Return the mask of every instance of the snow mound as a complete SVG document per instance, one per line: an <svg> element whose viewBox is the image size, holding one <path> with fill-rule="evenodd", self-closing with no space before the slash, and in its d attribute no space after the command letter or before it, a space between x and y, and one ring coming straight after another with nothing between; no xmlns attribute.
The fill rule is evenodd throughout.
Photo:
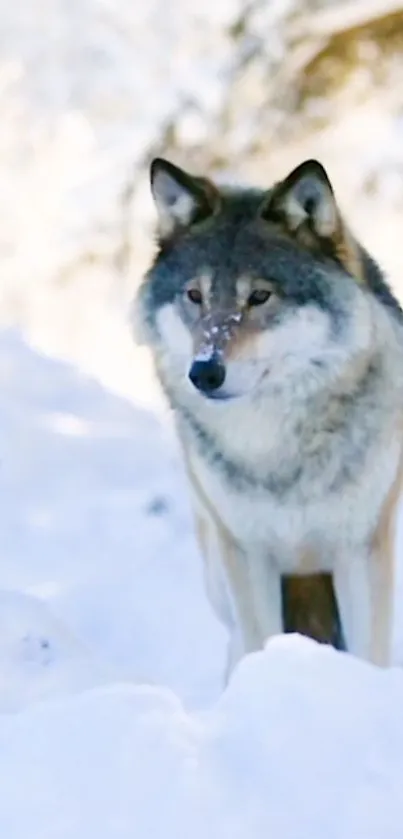
<svg viewBox="0 0 403 839"><path fill-rule="evenodd" d="M403 673L399 668L384 671L294 635L272 639L264 651L243 659L223 694L221 690L226 638L206 599L181 466L170 432L157 415L112 396L67 366L33 353L14 332L0 334L0 839L272 839L400 839L403 835Z"/></svg>
<svg viewBox="0 0 403 839"><path fill-rule="evenodd" d="M396 670L387 673L299 637L272 639L265 651L245 659L215 707L203 713L187 713L175 695L162 688L118 685L91 690L64 700L40 704L21 714L0 719L0 834L11 839L171 839L250 839L254 837L280 837L286 839L401 839L403 819L402 779L403 775L403 674Z"/></svg>
<svg viewBox="0 0 403 839"><path fill-rule="evenodd" d="M220 692L225 655L225 633L215 618L205 595L201 564L194 535L183 470L169 429L151 412L112 395L67 364L53 361L31 350L12 329L0 335L0 711L18 710L35 700L70 690L120 678L166 685L191 705L202 705Z"/></svg>
<svg viewBox="0 0 403 839"><path fill-rule="evenodd" d="M0 713L17 711L32 703L50 696L61 695L111 680L107 670L98 664L94 656L63 623L55 618L45 603L36 598L16 592L5 592L0 592Z"/></svg>

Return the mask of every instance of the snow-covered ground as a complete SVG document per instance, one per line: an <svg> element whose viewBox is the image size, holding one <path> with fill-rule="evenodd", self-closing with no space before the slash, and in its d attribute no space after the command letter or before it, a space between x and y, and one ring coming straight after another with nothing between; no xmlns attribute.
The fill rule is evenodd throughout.
<svg viewBox="0 0 403 839"><path fill-rule="evenodd" d="M293 635L273 640L265 651L244 660L224 693L221 686L226 639L205 598L200 560L193 537L184 476L169 424L156 413L113 396L72 368L34 353L14 331L3 331L0 340L0 547L0 837L7 839L256 839L400 839L403 835L403 673L397 668L384 672Z"/></svg>
<svg viewBox="0 0 403 839"><path fill-rule="evenodd" d="M0 603L0 710L11 711L69 684L77 684L76 662L88 683L88 662L97 661L98 675L91 675L92 682L119 679L165 684L179 693L188 704L208 702L219 690L225 639L222 628L212 616L203 591L201 566L192 532L183 475L170 428L150 412L108 394L100 385L81 376L74 368L33 353L13 331L2 333L0 347L0 462L1 544L0 587L3 591ZM76 636L78 659L64 626ZM63 630L52 623L51 613L63 622Z"/></svg>
<svg viewBox="0 0 403 839"><path fill-rule="evenodd" d="M0 0L0 324L19 327L37 353L14 331L0 331L0 839L403 839L403 671L383 672L297 637L279 638L241 664L225 693L222 688L226 638L206 599L182 467L170 425L155 392L147 359L134 345L124 321L129 298L150 257L153 214L147 163L155 150L203 174L207 163L228 170L228 176L268 185L307 157L319 157L327 167L352 228L387 269L402 300L403 251L400 245L403 207L402 78L399 41L386 17L402 8L395 0L252 0L213 0L202 3L122 0ZM332 53L341 88L327 85L328 67L311 60L334 32L347 27L345 72L339 72L337 49ZM403 578L397 599L396 660L403 662ZM69 362L49 360L41 351Z"/></svg>

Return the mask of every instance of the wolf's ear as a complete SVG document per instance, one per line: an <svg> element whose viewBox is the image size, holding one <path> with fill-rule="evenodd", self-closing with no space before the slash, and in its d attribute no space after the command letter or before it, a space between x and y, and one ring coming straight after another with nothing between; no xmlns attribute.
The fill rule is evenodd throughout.
<svg viewBox="0 0 403 839"><path fill-rule="evenodd" d="M304 223L315 234L322 238L330 238L337 232L339 220L339 214L332 187L326 172L322 165L317 160L309 160L304 162L291 172L286 179L274 186L269 195L262 209L262 215L269 220L281 221L286 225L290 232L296 232Z"/></svg>
<svg viewBox="0 0 403 839"><path fill-rule="evenodd" d="M186 229L212 215L218 203L218 192L214 185L206 179L192 176L173 164L161 158L155 158L151 164L150 172L151 188L158 215L159 225L159 234L162 239L169 238L178 231Z"/></svg>
<svg viewBox="0 0 403 839"><path fill-rule="evenodd" d="M337 259L347 271L361 281L363 272L363 268L357 243L344 222L337 204L333 189L324 167L317 160L307 160L291 172L285 180L276 184L269 193L262 206L261 213L266 220L279 223L304 247Z"/></svg>

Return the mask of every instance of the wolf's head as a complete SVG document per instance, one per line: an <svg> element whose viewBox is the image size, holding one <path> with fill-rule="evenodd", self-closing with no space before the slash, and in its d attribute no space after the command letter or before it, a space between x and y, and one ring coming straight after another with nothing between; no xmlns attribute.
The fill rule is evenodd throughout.
<svg viewBox="0 0 403 839"><path fill-rule="evenodd" d="M345 376L354 376L354 369L364 366L374 344L374 311L400 316L399 308L375 264L350 233L341 216L330 181L323 167L314 159L301 164L287 178L266 190L219 188L207 179L193 176L163 159L154 159L151 168L151 187L159 218L159 251L139 293L140 316L154 352L161 377L168 391L182 389L182 394L199 393L199 398L225 400L277 391L283 386L314 390Z"/></svg>

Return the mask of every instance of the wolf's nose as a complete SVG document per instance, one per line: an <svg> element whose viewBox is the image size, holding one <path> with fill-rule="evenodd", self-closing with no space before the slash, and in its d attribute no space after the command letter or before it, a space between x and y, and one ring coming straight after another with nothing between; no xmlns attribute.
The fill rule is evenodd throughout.
<svg viewBox="0 0 403 839"><path fill-rule="evenodd" d="M192 365L189 372L189 377L194 386L201 391L208 394L210 392L218 389L224 382L226 373L224 364L220 361L218 357L214 355L207 360L195 360Z"/></svg>

